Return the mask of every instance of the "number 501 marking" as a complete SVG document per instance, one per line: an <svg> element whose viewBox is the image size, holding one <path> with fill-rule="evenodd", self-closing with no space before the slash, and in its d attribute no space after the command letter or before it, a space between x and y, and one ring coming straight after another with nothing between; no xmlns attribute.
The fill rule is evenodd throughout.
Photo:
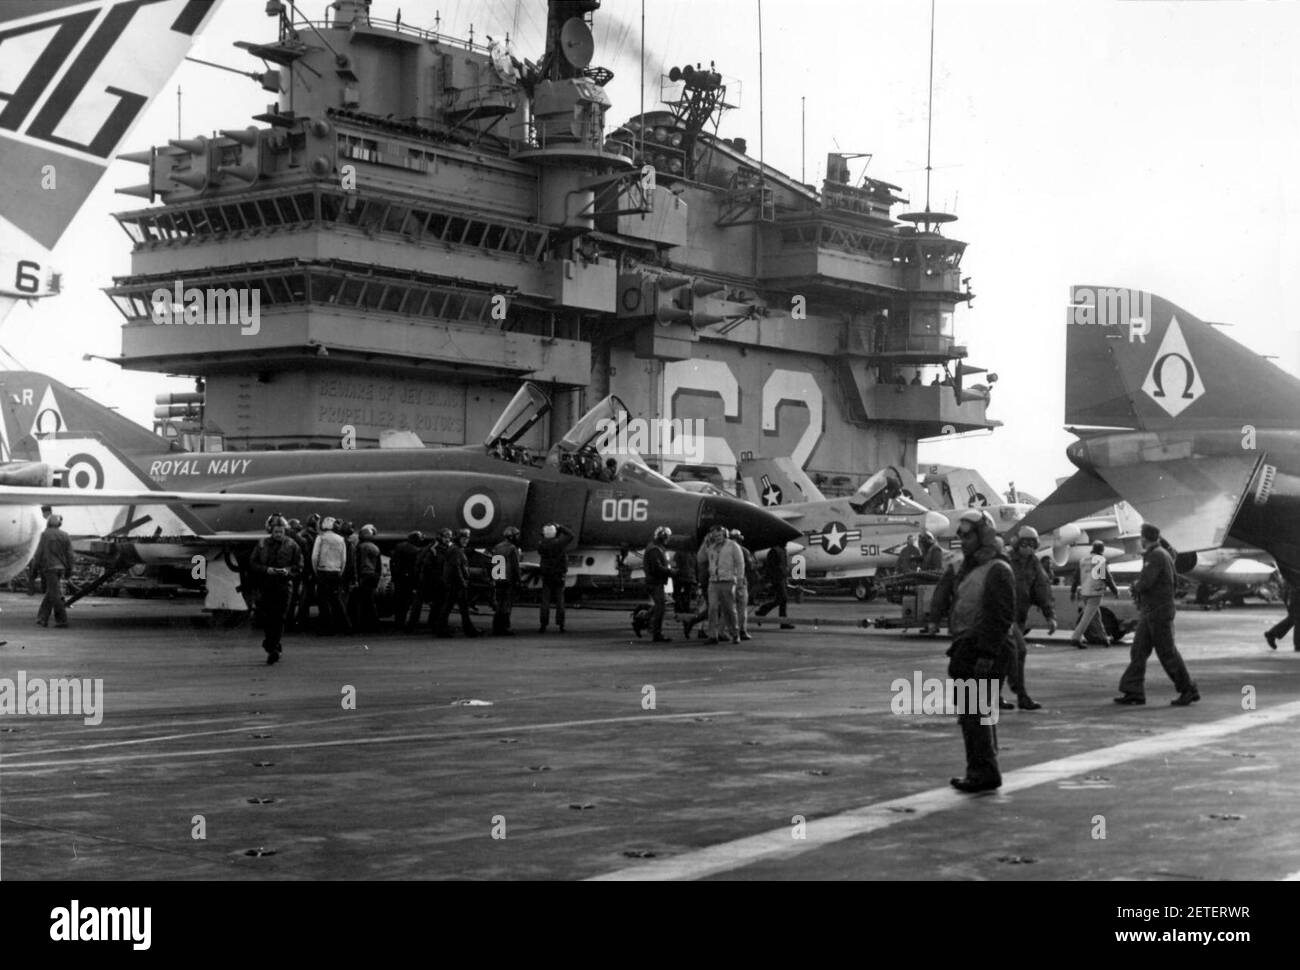
<svg viewBox="0 0 1300 970"><path fill-rule="evenodd" d="M648 520L648 500L643 498L637 499L611 499L602 499L601 508L601 517L604 522L644 522Z"/></svg>

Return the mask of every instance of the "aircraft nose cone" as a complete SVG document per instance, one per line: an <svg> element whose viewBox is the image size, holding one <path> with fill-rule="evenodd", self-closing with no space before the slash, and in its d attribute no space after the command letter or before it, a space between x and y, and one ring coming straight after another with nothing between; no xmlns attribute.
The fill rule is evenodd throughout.
<svg viewBox="0 0 1300 970"><path fill-rule="evenodd" d="M927 511L925 515L925 529L937 537L947 532L949 528L949 521L947 517L935 511Z"/></svg>
<svg viewBox="0 0 1300 970"><path fill-rule="evenodd" d="M800 532L778 517L758 507L737 499L718 497L706 497L701 501L697 531L700 538L718 523L728 529L739 529L745 537L744 544L751 549L761 549L783 544L801 536Z"/></svg>

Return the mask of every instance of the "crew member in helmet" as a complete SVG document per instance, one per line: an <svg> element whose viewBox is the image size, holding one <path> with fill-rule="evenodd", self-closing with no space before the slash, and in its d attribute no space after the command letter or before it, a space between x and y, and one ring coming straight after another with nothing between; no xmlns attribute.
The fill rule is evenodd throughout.
<svg viewBox="0 0 1300 970"><path fill-rule="evenodd" d="M492 550L492 570L494 605L493 634L498 635L515 636L511 626L511 614L522 576L519 545L521 534L517 527L509 526L503 530L503 539Z"/></svg>
<svg viewBox="0 0 1300 970"><path fill-rule="evenodd" d="M351 628L343 598L343 576L347 561L347 549L345 539L336 532L337 520L332 517L325 517L320 524L320 533L314 542L312 556L312 567L316 580L316 593L318 605L317 635L326 636L350 633Z"/></svg>
<svg viewBox="0 0 1300 970"><path fill-rule="evenodd" d="M443 596L437 633L438 637L449 638L453 636L448 622L452 608L458 608L461 617L463 634L469 638L477 637L479 632L473 624L469 601L469 567L467 549L472 534L469 529L462 528L456 534L454 544L446 550L443 562Z"/></svg>
<svg viewBox="0 0 1300 970"><path fill-rule="evenodd" d="M673 573L668 557L666 545L673 532L666 525L655 528L651 541L644 550L643 565L647 589L653 605L644 622L650 628L653 642L667 642L673 638L663 636L662 626L666 608L665 586ZM640 636L642 622L634 618L634 631Z"/></svg>
<svg viewBox="0 0 1300 970"><path fill-rule="evenodd" d="M740 640L747 641L752 639L747 627L749 600L749 591L752 584L756 590L758 583L758 570L757 561L753 554L744 544L744 538L740 529L733 529L728 531L728 538L736 543L742 555L744 566L738 576L735 593L737 624Z"/></svg>
<svg viewBox="0 0 1300 970"><path fill-rule="evenodd" d="M266 664L272 665L279 661L282 650L281 638L290 600L293 581L302 571L302 553L297 543L286 535L288 522L281 516L276 515L267 522L270 535L260 541L250 560L250 570L260 586L260 616L264 637L262 645L267 655Z"/></svg>
<svg viewBox="0 0 1300 970"><path fill-rule="evenodd" d="M921 532L919 538L920 557L919 570L923 573L939 576L944 571L944 561L943 552L937 543L933 534L927 530Z"/></svg>
<svg viewBox="0 0 1300 970"><path fill-rule="evenodd" d="M378 530L371 524L366 524L360 529L356 553L357 580L356 599L357 629L362 632L377 632L379 624L376 603L376 595L382 568L380 551L374 540Z"/></svg>
<svg viewBox="0 0 1300 970"><path fill-rule="evenodd" d="M1107 590L1118 597L1118 589L1110 573L1105 555L1105 543L1099 540L1093 542L1090 554L1081 559L1071 587L1071 599L1081 595L1083 603L1082 613L1070 641L1080 649L1087 649L1085 640L1104 646L1110 643L1100 616L1102 599Z"/></svg>
<svg viewBox="0 0 1300 970"><path fill-rule="evenodd" d="M996 722L1000 684L1012 657L1011 629L1016 617L1016 581L1011 565L1000 551L1001 543L992 520L986 512L973 509L962 514L956 530L962 545L963 562L947 567L932 600L932 616L947 612L953 641L946 655L950 657L949 677L957 681L975 681L974 699L968 691L960 691L958 719L964 740L967 774L950 782L959 791L971 793L995 789L1002 785L993 726Z"/></svg>
<svg viewBox="0 0 1300 970"><path fill-rule="evenodd" d="M564 599L567 564L566 550L576 536L567 526L552 523L544 526L542 539L538 546L542 584L539 632L545 634L549 625L551 601L555 601L557 626L560 632L565 632L565 610Z"/></svg>
<svg viewBox="0 0 1300 970"><path fill-rule="evenodd" d="M1028 650L1024 637L1030 607L1037 605L1048 622L1048 634L1054 633L1057 627L1051 590L1047 575L1038 559L1039 533L1031 527L1023 526L1018 531L1010 560L1016 580L1016 621L1012 630L1015 651L1007 673L1007 680L1017 699L1018 706L1023 710L1039 710L1042 705L1032 700L1027 691L1025 680L1025 666ZM1002 709L1009 709L1014 705L1003 701Z"/></svg>
<svg viewBox="0 0 1300 970"><path fill-rule="evenodd" d="M68 622L62 587L62 581L72 573L73 557L70 537L61 529L62 516L53 512L48 516L45 530L42 534L29 569L29 578L34 582L35 575L41 575L44 585L44 597L38 610L37 625L47 627L52 612L56 627L68 627Z"/></svg>
<svg viewBox="0 0 1300 970"><path fill-rule="evenodd" d="M453 544L453 535L450 529L443 527L421 553L417 561L417 579L416 593L407 622L407 632L413 632L417 630L424 602L429 604L429 627L432 634L438 633L444 593L442 574L447 552Z"/></svg>

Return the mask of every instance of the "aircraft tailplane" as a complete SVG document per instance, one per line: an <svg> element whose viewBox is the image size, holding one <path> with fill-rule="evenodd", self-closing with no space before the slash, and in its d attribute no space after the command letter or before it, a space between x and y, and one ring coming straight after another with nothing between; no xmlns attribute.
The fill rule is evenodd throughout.
<svg viewBox="0 0 1300 970"><path fill-rule="evenodd" d="M1192 314L1153 293L1116 287L1076 286L1071 289L1067 317L1065 422L1067 426L1148 430L1291 425L1300 409L1300 381Z"/></svg>

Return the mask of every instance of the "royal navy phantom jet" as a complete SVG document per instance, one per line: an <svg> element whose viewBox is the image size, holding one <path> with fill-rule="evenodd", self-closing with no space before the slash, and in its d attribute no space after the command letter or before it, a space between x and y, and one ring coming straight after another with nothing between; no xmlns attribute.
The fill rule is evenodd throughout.
<svg viewBox="0 0 1300 970"><path fill-rule="evenodd" d="M316 451L214 452L165 451L165 442L52 380L50 394L77 402L80 416L72 425L67 406L45 424L76 429L34 433L40 462L59 471L70 499L41 498L60 512L79 552L107 559L126 555L145 565L188 565L202 560L210 610L245 610L239 587L239 560L263 534L269 514L300 515L309 510L376 526L381 548L416 529L469 528L475 548L495 543L508 525L521 528L526 558L547 523L564 523L576 534L569 556L570 575L615 575L627 550L642 548L660 524L693 543L715 524L741 529L753 549L797 539L798 531L767 512L737 499L690 493L654 472L635 456L598 456L591 444L607 432L606 415L626 412L616 400L601 402L543 457L530 455L516 443L551 409L548 399L535 385L524 385L480 446ZM129 496L119 504L69 507L107 489ZM149 491L168 492L169 498L149 501ZM93 421L84 417L91 408L102 412Z"/></svg>
<svg viewBox="0 0 1300 970"><path fill-rule="evenodd" d="M1078 285L1071 290L1067 318L1065 421L1078 438L1066 452L1078 471L1029 514L1024 522L1042 531L1087 516L1123 498L1156 527L1179 553L1175 563L1183 573L1197 565L1197 553L1226 546L1251 546L1271 553L1288 583L1300 583L1300 381L1165 298L1142 291Z"/></svg>

